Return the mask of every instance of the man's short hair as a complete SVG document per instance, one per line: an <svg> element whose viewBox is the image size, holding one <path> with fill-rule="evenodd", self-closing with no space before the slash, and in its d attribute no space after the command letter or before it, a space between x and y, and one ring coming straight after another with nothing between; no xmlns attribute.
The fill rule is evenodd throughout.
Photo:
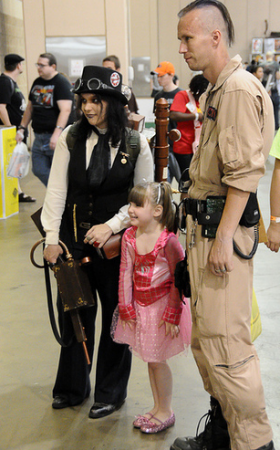
<svg viewBox="0 0 280 450"><path fill-rule="evenodd" d="M57 61L54 55L50 53L43 53L39 55L40 58L44 58L48 59L50 67L52 65L56 65L57 67Z"/></svg>
<svg viewBox="0 0 280 450"><path fill-rule="evenodd" d="M225 23L227 31L227 35L228 45L231 46L234 42L235 33L234 32L234 26L229 13L225 5L217 0L195 0L184 8L178 13L178 17L181 18L191 11L195 9L200 9L211 6L212 7L216 7L221 13Z"/></svg>
<svg viewBox="0 0 280 450"><path fill-rule="evenodd" d="M112 62L114 63L115 67L116 70L120 69L121 65L120 67L120 62L119 58L115 55L110 55L106 57L103 60L103 62L107 61Z"/></svg>
<svg viewBox="0 0 280 450"><path fill-rule="evenodd" d="M20 63L6 64L6 62L4 66L6 71L8 72L12 72L18 67L16 66Z"/></svg>
<svg viewBox="0 0 280 450"><path fill-rule="evenodd" d="M267 51L266 54L266 58L273 58L274 54L272 51Z"/></svg>

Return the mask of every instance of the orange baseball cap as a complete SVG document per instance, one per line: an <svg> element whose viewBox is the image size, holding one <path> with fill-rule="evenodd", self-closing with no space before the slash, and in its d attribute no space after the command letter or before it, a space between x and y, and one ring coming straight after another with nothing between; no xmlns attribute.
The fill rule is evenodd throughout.
<svg viewBox="0 0 280 450"><path fill-rule="evenodd" d="M175 73L175 69L173 64L167 61L164 61L160 63L154 71L156 73L160 76L162 76L166 74L174 75Z"/></svg>

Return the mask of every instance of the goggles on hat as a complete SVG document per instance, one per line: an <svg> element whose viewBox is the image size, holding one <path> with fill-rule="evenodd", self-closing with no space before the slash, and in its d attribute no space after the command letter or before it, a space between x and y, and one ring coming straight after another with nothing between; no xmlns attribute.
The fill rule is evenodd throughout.
<svg viewBox="0 0 280 450"><path fill-rule="evenodd" d="M103 83L98 79L96 78L92 78L86 81L81 78L77 79L72 90L74 91L79 90L82 86L86 86L89 91L97 90L102 89L113 89L113 88Z"/></svg>

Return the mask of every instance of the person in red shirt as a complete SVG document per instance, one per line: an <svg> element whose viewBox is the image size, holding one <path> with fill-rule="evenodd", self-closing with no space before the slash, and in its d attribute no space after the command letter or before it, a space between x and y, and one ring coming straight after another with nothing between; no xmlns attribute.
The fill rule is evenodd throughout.
<svg viewBox="0 0 280 450"><path fill-rule="evenodd" d="M199 108L199 98L206 89L208 85L208 82L203 75L195 75L192 79L189 85L189 90L184 90L180 91L175 95L174 100L170 108L170 120L177 122L177 128L181 133L181 137L178 141L173 143L173 151L180 167L181 173L187 168L189 167L193 154L198 146L203 117L200 109Z"/></svg>

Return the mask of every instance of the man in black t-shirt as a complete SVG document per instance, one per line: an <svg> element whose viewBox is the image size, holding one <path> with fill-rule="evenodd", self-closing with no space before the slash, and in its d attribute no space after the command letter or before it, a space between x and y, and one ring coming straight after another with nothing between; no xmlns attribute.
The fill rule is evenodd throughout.
<svg viewBox="0 0 280 450"><path fill-rule="evenodd" d="M18 77L23 71L23 64L24 58L16 54L9 54L5 56L4 61L5 70L0 77L0 125L4 125L8 127L13 126L19 126L26 107L25 99L17 84ZM18 183L19 202L33 202L37 199L23 193ZM27 129L24 138L24 142L26 142L27 134Z"/></svg>
<svg viewBox="0 0 280 450"><path fill-rule="evenodd" d="M61 133L68 123L73 101L73 95L71 91L71 85L68 80L64 75L58 73L56 69L57 64L54 56L50 53L44 53L39 56L37 66L39 77L34 81L29 94L29 100L27 106L17 133L16 141L21 141L23 137L22 131L26 129L31 120L35 138L32 148L32 166L33 172L42 182L46 187L48 180L53 156L57 141Z"/></svg>
<svg viewBox="0 0 280 450"><path fill-rule="evenodd" d="M156 105L156 101L161 98L165 98L169 105L169 110L175 96L178 92L182 90L175 84L173 80L175 73L175 69L173 64L168 61L162 61L152 73L157 74L158 78L158 83L163 89L157 93L154 98L154 107L153 111L155 112ZM169 152L168 175L168 182L171 184L174 176L179 183L181 172L178 163L173 153L173 142L169 139ZM168 131L172 129L177 128L176 122L169 120Z"/></svg>

